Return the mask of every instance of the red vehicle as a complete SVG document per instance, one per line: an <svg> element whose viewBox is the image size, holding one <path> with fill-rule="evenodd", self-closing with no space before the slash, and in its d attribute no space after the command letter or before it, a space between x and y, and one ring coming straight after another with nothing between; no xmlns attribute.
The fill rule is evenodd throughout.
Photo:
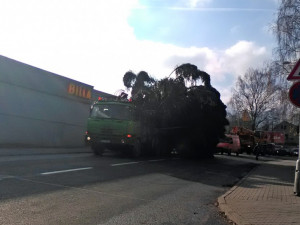
<svg viewBox="0 0 300 225"><path fill-rule="evenodd" d="M232 134L234 134L238 135L240 139L241 151L242 152L247 152L248 154L252 153L254 148L257 144L262 145L271 144L280 145L284 145L285 141L285 137L284 133L275 131L255 131L255 132L245 128L241 127L233 127L231 131Z"/></svg>
<svg viewBox="0 0 300 225"><path fill-rule="evenodd" d="M239 136L238 135L234 135L226 134L226 137L220 140L220 142L216 145L218 151L222 154L225 152L229 155L231 155L231 153L236 153L237 157L239 154L241 149L240 140Z"/></svg>
<svg viewBox="0 0 300 225"><path fill-rule="evenodd" d="M267 131L263 131L265 132L262 132L262 139L263 139L265 143L272 143L282 145L285 143L285 137L284 133L280 132Z"/></svg>
<svg viewBox="0 0 300 225"><path fill-rule="evenodd" d="M245 152L248 154L250 154L255 146L256 142L254 132L251 130L247 129L243 127L239 127L235 126L237 127L233 127L231 131L231 134L235 134L239 136L240 140L241 150L241 152Z"/></svg>

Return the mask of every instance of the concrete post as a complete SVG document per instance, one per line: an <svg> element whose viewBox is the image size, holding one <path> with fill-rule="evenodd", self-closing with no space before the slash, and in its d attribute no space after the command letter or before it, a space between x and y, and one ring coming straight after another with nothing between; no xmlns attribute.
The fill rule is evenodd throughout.
<svg viewBox="0 0 300 225"><path fill-rule="evenodd" d="M296 162L295 179L294 188L294 193L296 196L300 196L300 170L299 172L300 168L300 160L298 157L298 160Z"/></svg>

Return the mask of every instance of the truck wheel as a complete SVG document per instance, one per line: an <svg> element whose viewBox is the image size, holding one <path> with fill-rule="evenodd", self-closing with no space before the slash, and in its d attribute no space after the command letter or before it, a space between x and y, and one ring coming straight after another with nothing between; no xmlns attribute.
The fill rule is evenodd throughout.
<svg viewBox="0 0 300 225"><path fill-rule="evenodd" d="M91 146L91 147L93 151L94 155L101 156L102 156L104 151L104 147L101 145L93 143Z"/></svg>
<svg viewBox="0 0 300 225"><path fill-rule="evenodd" d="M153 138L152 141L151 146L152 144L152 152L154 156L158 157L162 156L162 150L160 144L159 146L159 142L158 138Z"/></svg>
<svg viewBox="0 0 300 225"><path fill-rule="evenodd" d="M141 142L138 140L135 144L132 149L132 156L133 158L137 158L141 156L142 151Z"/></svg>

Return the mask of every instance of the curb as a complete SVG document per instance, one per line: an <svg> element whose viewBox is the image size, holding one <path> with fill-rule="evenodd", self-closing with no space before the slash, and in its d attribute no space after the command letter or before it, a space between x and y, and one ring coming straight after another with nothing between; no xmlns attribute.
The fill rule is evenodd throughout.
<svg viewBox="0 0 300 225"><path fill-rule="evenodd" d="M252 169L240 180L229 190L224 194L217 199L219 210L224 213L227 218L236 224L242 225L243 223L243 217L235 212L230 207L226 202L226 197L228 196L238 188L245 180L261 166L261 164L257 164L257 166Z"/></svg>

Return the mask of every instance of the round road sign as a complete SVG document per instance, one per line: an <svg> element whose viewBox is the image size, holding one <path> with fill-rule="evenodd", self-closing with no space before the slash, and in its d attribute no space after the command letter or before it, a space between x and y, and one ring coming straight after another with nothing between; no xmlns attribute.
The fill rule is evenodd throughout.
<svg viewBox="0 0 300 225"><path fill-rule="evenodd" d="M294 83L291 87L289 91L289 98L292 103L293 104L298 107L300 107L300 82L296 82L298 83Z"/></svg>

